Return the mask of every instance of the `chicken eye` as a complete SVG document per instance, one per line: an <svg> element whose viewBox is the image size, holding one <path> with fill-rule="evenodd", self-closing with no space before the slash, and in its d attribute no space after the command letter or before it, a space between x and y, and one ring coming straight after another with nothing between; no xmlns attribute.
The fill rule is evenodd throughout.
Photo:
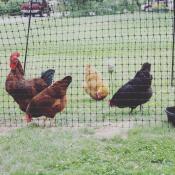
<svg viewBox="0 0 175 175"><path fill-rule="evenodd" d="M18 60L16 58L13 62L16 64L17 64Z"/></svg>

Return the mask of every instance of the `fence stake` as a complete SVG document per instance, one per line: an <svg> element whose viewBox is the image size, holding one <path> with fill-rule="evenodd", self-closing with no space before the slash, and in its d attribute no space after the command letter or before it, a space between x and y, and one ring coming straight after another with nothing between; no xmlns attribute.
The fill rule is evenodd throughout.
<svg viewBox="0 0 175 175"><path fill-rule="evenodd" d="M173 86L174 78L174 60L175 52L174 54L175 44L175 3L173 0L173 37L172 52L172 64L171 79L171 86Z"/></svg>
<svg viewBox="0 0 175 175"><path fill-rule="evenodd" d="M32 3L33 3L32 0L30 0L30 11L28 25L27 35L26 42L25 56L24 65L24 73L25 75L26 63L27 59L28 45L30 31L31 17Z"/></svg>

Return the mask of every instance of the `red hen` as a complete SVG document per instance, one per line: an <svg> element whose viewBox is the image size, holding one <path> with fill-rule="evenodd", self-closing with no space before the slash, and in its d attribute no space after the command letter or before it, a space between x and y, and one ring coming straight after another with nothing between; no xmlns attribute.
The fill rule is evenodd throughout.
<svg viewBox="0 0 175 175"><path fill-rule="evenodd" d="M27 107L32 98L35 96L50 85L52 84L53 77L56 70L50 69L42 73L40 78L37 78L29 80L25 80L24 73L20 60L18 58L20 57L20 53L19 52L15 52L11 54L10 59L10 68L11 68L10 72L7 77L5 85L6 90L8 93L8 94L12 96L14 100L19 105L20 109L24 112L26 112ZM29 122L33 119L31 118L25 117L24 119L28 122Z"/></svg>

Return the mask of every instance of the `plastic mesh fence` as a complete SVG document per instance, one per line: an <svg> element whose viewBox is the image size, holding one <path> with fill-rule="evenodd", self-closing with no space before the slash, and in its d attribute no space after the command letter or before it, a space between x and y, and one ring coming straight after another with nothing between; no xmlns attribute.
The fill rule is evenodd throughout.
<svg viewBox="0 0 175 175"><path fill-rule="evenodd" d="M62 79L65 75L71 75L73 80L67 92L68 102L64 112L58 113L55 118L57 126L72 126L85 124L94 125L120 122L162 122L167 121L166 115L164 111L167 106L173 106L175 93L174 88L171 84L173 73L173 30L174 14L172 2L168 1L118 1L98 1L65 0L61 1L49 1L50 17L46 6L43 11L38 14L34 14L33 4L37 7L38 1L32 1L32 10L27 9L27 3L24 9L21 1L15 3L11 1L6 4L0 3L2 6L6 6L10 12L0 9L0 40L0 74L1 78L0 85L0 123L7 126L24 124L22 117L24 114L5 90L5 83L7 75L10 71L9 60L10 54L14 51L19 51L21 54L20 60L23 65L26 55L26 67L25 78L29 79L41 76L42 71L52 68L56 70L54 81ZM153 95L149 101L143 105L143 110L139 111L139 107L134 110L133 114L129 115L130 109L128 108L109 107L108 102L119 88L135 76L136 73L146 61L151 63L151 73L153 77L152 85ZM98 101L91 98L85 91L83 86L85 77L85 65L90 64L98 73L102 75L102 79L107 82L109 89L109 94L104 100ZM26 53L27 35L28 37L27 55ZM113 72L109 71L112 66ZM45 2L41 0L40 5ZM29 27L30 14L31 19ZM28 6L31 5L29 1Z"/></svg>

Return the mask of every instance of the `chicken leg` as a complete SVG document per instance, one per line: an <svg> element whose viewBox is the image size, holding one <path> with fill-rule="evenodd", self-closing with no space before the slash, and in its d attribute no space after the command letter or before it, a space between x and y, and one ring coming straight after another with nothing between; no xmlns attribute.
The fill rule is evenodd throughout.
<svg viewBox="0 0 175 175"><path fill-rule="evenodd" d="M143 113L143 105L140 105L140 113L142 111Z"/></svg>
<svg viewBox="0 0 175 175"><path fill-rule="evenodd" d="M135 108L132 107L129 113L130 116Z"/></svg>

